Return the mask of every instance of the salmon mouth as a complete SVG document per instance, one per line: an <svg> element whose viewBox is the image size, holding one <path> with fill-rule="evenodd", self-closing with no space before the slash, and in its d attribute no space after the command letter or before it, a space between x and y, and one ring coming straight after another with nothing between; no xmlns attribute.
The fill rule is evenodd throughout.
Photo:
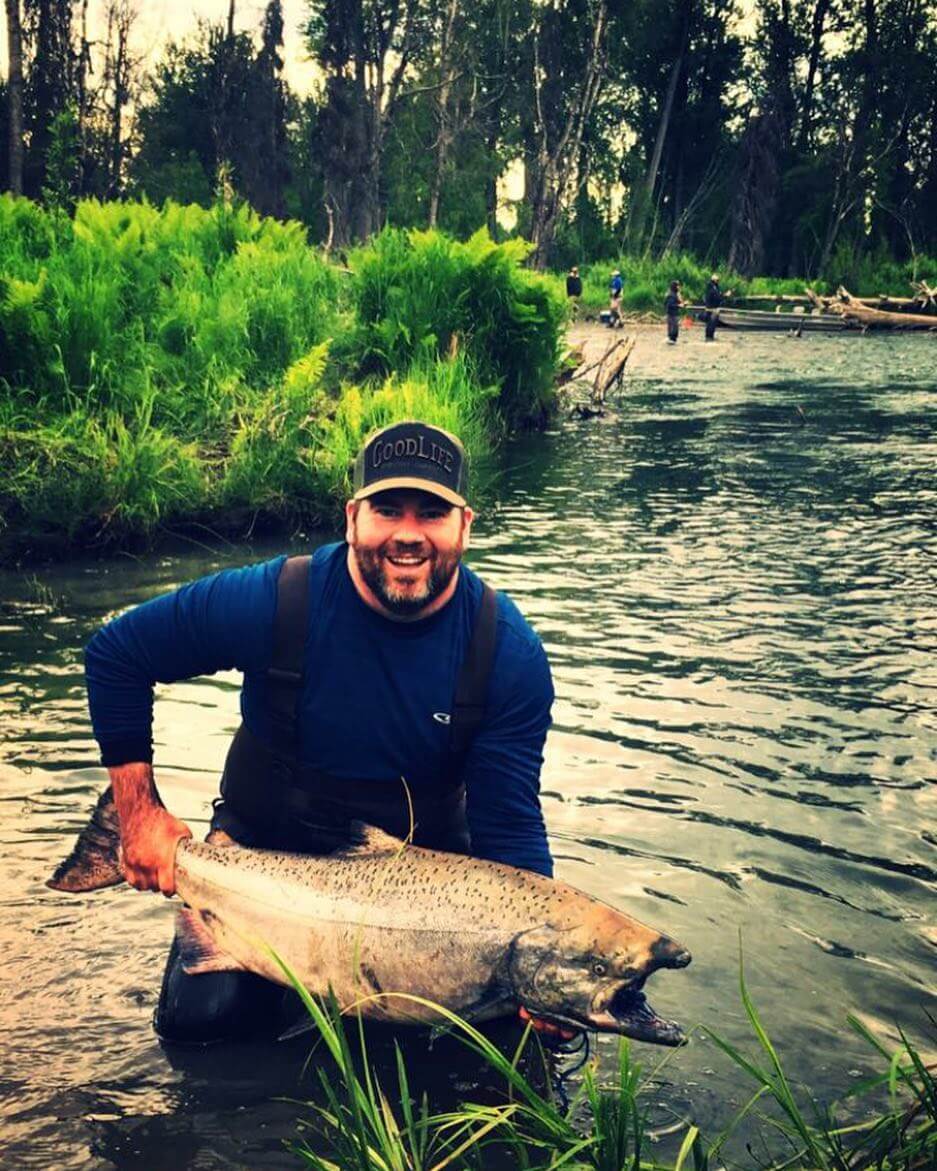
<svg viewBox="0 0 937 1171"><path fill-rule="evenodd" d="M604 989L596 995L588 1009L580 1015L576 1012L565 1013L547 1012L537 1014L554 1023L568 1028L618 1034L648 1043L675 1047L687 1044L687 1038L679 1023L660 1017L651 1007L643 991L645 978L635 981L629 981Z"/></svg>
<svg viewBox="0 0 937 1171"><path fill-rule="evenodd" d="M637 1040L669 1046L678 1046L686 1043L686 1036L678 1023L661 1017L653 1010L643 991L644 980L620 985L606 1001L605 1007L590 1013L590 1024L594 1029L622 1034Z"/></svg>
<svg viewBox="0 0 937 1171"><path fill-rule="evenodd" d="M660 1045L677 1046L685 1044L687 1039L680 1025L676 1022L660 1017L649 1004L643 990L646 977L603 988L594 998L578 1027L586 1027L595 1031L621 1034L637 1040Z"/></svg>

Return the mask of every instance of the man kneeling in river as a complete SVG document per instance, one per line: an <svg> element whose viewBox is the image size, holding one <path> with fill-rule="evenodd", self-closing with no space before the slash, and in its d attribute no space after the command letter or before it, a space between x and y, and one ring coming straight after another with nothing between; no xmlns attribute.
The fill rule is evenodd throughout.
<svg viewBox="0 0 937 1171"><path fill-rule="evenodd" d="M468 853L550 875L552 867L539 800L539 775L553 695L549 666L539 640L506 594L496 594L461 563L474 516L466 501L467 469L463 446L454 435L420 422L408 420L370 435L355 463L353 498L346 504L346 541L318 548L310 557L281 558L211 575L133 609L100 630L87 647L86 668L92 719L119 813L125 875L136 888L173 894L175 845L192 831L163 806L153 777L151 736L153 685L234 668L243 671L242 722L228 753L209 838L311 854L356 818L431 848ZM165 1041L208 1043L276 1029L283 989L247 972L188 975L174 943L164 976L154 1027Z"/></svg>

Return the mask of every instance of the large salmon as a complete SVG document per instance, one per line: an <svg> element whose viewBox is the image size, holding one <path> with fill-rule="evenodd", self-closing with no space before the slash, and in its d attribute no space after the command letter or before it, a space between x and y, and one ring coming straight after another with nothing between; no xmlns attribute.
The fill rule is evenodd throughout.
<svg viewBox="0 0 937 1171"><path fill-rule="evenodd" d="M525 1008L534 1014L574 1028L619 1033L644 1041L676 1046L685 1039L678 1025L654 1014L643 994L646 979L656 968L684 968L692 957L680 944L567 884L503 864L411 846L376 829L358 825L354 841L327 855L302 855L182 840L176 853L176 891L186 905L178 929L185 967L191 973L245 969L279 983L288 982L272 953L281 958L312 993L324 993L331 987L343 1008L358 1004L363 1015L385 1021L438 1022L438 1014L394 993L424 998L477 1022ZM56 890L87 891L121 882L116 812L108 789L72 853L48 883Z"/></svg>

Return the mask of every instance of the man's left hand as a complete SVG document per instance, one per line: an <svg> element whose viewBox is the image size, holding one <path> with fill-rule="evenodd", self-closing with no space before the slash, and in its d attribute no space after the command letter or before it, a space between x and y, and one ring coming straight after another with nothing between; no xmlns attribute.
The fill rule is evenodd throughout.
<svg viewBox="0 0 937 1171"><path fill-rule="evenodd" d="M577 1034L575 1030L571 1030L542 1018L534 1016L522 1005L519 1009L519 1017L525 1024L529 1023L532 1028L545 1037L555 1041L568 1041L574 1039Z"/></svg>

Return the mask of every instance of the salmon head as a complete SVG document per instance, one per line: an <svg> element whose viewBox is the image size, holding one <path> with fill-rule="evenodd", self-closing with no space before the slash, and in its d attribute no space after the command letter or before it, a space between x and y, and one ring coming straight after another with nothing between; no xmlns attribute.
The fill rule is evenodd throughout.
<svg viewBox="0 0 937 1171"><path fill-rule="evenodd" d="M683 968L691 962L691 955L681 944L604 905L592 903L588 912L573 924L544 924L516 936L510 958L510 980L517 999L530 1013L573 1028L622 1034L638 1040L665 1045L681 1045L686 1039L678 1023L658 1017L648 1002L643 989L647 978L659 968Z"/></svg>

